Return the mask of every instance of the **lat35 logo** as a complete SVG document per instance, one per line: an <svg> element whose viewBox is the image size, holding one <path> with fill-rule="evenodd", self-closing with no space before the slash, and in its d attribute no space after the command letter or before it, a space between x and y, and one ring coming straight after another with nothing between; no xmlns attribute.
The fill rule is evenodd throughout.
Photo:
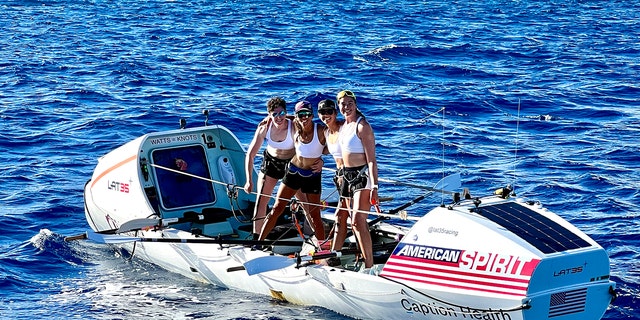
<svg viewBox="0 0 640 320"><path fill-rule="evenodd" d="M579 273L583 272L583 266L576 266L578 267L573 267L564 269L562 270L554 271L554 277L557 277L566 275Z"/></svg>
<svg viewBox="0 0 640 320"><path fill-rule="evenodd" d="M124 193L129 193L129 186L131 186L127 183L120 182L114 181L108 181L108 188L109 190L118 191Z"/></svg>

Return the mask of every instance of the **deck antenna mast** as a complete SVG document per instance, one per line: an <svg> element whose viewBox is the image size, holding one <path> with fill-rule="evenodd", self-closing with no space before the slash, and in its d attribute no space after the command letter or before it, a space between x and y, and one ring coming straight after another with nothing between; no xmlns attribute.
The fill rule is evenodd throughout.
<svg viewBox="0 0 640 320"><path fill-rule="evenodd" d="M208 109L204 109L203 111L203 115L205 116L204 126L208 126L209 116L209 111Z"/></svg>
<svg viewBox="0 0 640 320"><path fill-rule="evenodd" d="M442 111L442 179L446 178L445 177L445 108L447 107L443 107L440 111ZM441 193L441 203L444 207L444 193Z"/></svg>
<svg viewBox="0 0 640 320"><path fill-rule="evenodd" d="M512 187L512 191L514 195L516 194L515 189L517 175L517 171L516 167L517 163L518 141L519 127L520 112L521 106L521 101L519 97L518 102L518 109L516 125L515 147L514 156L513 180Z"/></svg>

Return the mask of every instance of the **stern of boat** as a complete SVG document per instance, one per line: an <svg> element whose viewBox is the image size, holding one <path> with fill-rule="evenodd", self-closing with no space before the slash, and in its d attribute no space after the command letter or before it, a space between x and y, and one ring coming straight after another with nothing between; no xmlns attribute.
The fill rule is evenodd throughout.
<svg viewBox="0 0 640 320"><path fill-rule="evenodd" d="M613 297L614 283L609 280L609 259L603 248L585 234L560 217L536 203L503 198L498 195L466 200L444 207L435 208L417 222L396 248L381 272L382 276L403 284L419 292L427 292L438 300L431 302L425 301L415 303L432 306L437 309L484 314L497 314L498 310L509 310L507 319L600 319Z"/></svg>

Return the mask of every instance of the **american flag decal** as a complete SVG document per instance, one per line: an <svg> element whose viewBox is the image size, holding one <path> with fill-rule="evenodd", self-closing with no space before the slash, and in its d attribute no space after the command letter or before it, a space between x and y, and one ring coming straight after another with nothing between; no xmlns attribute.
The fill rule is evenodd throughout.
<svg viewBox="0 0 640 320"><path fill-rule="evenodd" d="M549 318L565 315L581 312L585 311L586 298L587 292L587 288L580 289L568 291L557 293L551 295L549 311Z"/></svg>

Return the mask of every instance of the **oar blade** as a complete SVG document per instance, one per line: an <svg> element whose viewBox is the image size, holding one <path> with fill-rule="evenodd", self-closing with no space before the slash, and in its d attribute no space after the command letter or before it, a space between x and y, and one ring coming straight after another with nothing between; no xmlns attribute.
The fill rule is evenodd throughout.
<svg viewBox="0 0 640 320"><path fill-rule="evenodd" d="M64 241L68 242L78 240L82 240L87 239L87 234L86 232L84 233L73 236L68 236L64 238Z"/></svg>
<svg viewBox="0 0 640 320"><path fill-rule="evenodd" d="M135 219L124 222L117 230L116 233L122 233L134 230L138 230L159 225L162 220L158 219L140 218L142 219Z"/></svg>
<svg viewBox="0 0 640 320"><path fill-rule="evenodd" d="M448 191L454 191L460 188L461 186L461 178L460 173L455 173L445 177L436 183L433 188L435 190L439 190L437 189Z"/></svg>
<svg viewBox="0 0 640 320"><path fill-rule="evenodd" d="M256 258L245 262L243 264L247 273L251 275L277 270L289 267L295 264L296 260L293 258L283 257L285 256L270 255Z"/></svg>

